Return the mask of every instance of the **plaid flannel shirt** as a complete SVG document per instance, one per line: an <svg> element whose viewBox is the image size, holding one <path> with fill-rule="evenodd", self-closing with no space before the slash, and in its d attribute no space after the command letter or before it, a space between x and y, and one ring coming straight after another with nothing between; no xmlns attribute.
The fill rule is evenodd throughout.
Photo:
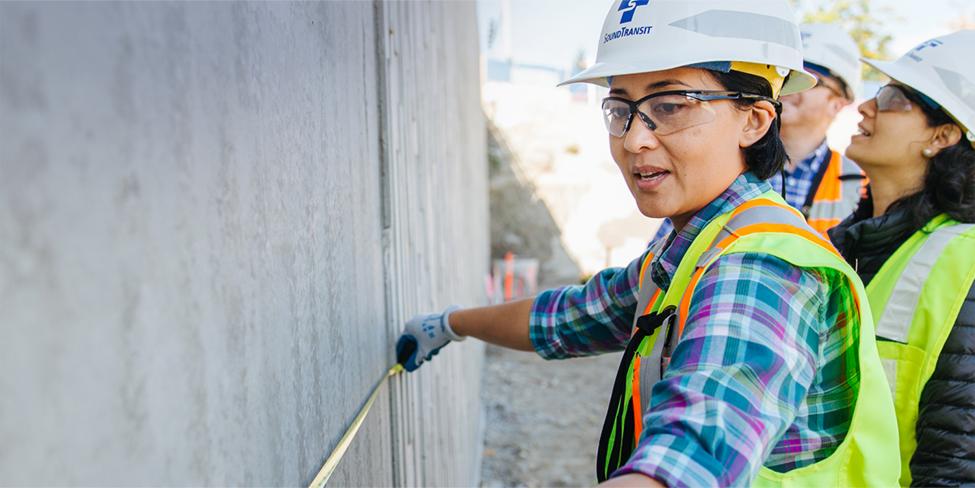
<svg viewBox="0 0 975 488"><path fill-rule="evenodd" d="M722 256L704 273L693 294L685 329L663 378L653 387L650 408L644 415L642 436L630 460L613 475L638 471L672 486L749 485L763 465L778 472L811 464L830 455L846 436L859 383L856 335L847 333L845 327L858 327L855 305L845 277L833 270L799 268L766 254L747 253ZM530 322L530 340L538 353L549 360L623 350L630 337L638 296L639 269L645 254L624 268L605 269L583 286L570 286L542 292L534 301ZM682 231L653 248L663 248L648 268L655 283L666 291L679 263L694 239L709 221L772 188L748 172L740 177L719 197L696 214Z"/></svg>

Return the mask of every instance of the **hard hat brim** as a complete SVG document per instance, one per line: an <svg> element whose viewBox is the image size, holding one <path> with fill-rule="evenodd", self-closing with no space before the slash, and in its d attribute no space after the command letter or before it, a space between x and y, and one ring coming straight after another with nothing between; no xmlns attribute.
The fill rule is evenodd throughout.
<svg viewBox="0 0 975 488"><path fill-rule="evenodd" d="M946 100L944 95L939 96L938 88L931 83L929 75L908 68L894 61L880 61L861 58L862 62L876 69L891 79L908 86L933 100L965 131L975 131L975 129L968 127L962 122L963 118L952 112L948 107L959 103L954 100Z"/></svg>
<svg viewBox="0 0 975 488"><path fill-rule="evenodd" d="M589 83L608 88L607 78L617 76L650 72L643 68L607 63L596 63L585 70L564 81L560 82L557 86L563 86L575 83ZM803 70L792 69L788 78L782 88L780 96L796 93L809 89L816 85L817 81L815 76ZM671 67L663 67L653 71L664 71L668 69L677 69L685 66L673 66ZM710 60L716 62L720 62L723 60Z"/></svg>

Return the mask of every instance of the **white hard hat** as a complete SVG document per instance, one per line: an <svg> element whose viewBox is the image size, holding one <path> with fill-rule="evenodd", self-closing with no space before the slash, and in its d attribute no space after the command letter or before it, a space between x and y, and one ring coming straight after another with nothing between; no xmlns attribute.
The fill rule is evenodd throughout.
<svg viewBox="0 0 975 488"><path fill-rule="evenodd" d="M975 30L962 30L951 34L926 41L915 48L894 62L879 61L864 59L862 60L891 78L923 94L941 106L966 132L967 139L975 144L975 65L970 56L975 47Z"/></svg>
<svg viewBox="0 0 975 488"><path fill-rule="evenodd" d="M840 26L836 24L801 24L800 29L803 46L803 55L805 62L826 68L845 83L849 89L847 95L852 100L857 98L861 91L861 67L859 61L861 54L858 46L852 37Z"/></svg>
<svg viewBox="0 0 975 488"><path fill-rule="evenodd" d="M803 70L800 33L791 8L785 0L613 0L600 36L595 64L560 84L584 82L607 86L607 77L664 70L694 65L721 63L731 63L731 69L756 74L770 80L773 85L773 92L777 91L776 79L780 84L783 77L787 77L780 94L784 95L805 90L815 85L815 78Z"/></svg>

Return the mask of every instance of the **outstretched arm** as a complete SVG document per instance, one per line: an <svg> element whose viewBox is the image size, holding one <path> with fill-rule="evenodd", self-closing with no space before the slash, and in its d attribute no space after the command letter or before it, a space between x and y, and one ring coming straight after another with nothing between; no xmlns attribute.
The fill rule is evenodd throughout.
<svg viewBox="0 0 975 488"><path fill-rule="evenodd" d="M409 321L397 345L397 355L408 371L413 371L451 341L462 340L468 336L501 346L524 351L534 351L546 359L556 359L589 355L622 349L629 337L637 300L640 268L644 255L636 259L625 268L609 268L598 273L583 286L578 285L548 290L534 298L498 305L466 309L450 308L441 313L417 316Z"/></svg>
<svg viewBox="0 0 975 488"><path fill-rule="evenodd" d="M450 314L450 325L456 334L463 336L470 336L497 345L517 350L530 351L534 350L529 337L529 321L534 298L497 305L458 310Z"/></svg>

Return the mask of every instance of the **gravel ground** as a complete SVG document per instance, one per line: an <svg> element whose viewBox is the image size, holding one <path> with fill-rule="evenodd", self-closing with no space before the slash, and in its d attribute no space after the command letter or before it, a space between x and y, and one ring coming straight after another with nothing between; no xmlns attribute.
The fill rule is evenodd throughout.
<svg viewBox="0 0 975 488"><path fill-rule="evenodd" d="M620 353L561 361L545 361L535 354L504 349L488 345L482 393L486 412L485 444L482 470L482 487L591 486L595 484L595 454L606 407L620 358Z"/></svg>

